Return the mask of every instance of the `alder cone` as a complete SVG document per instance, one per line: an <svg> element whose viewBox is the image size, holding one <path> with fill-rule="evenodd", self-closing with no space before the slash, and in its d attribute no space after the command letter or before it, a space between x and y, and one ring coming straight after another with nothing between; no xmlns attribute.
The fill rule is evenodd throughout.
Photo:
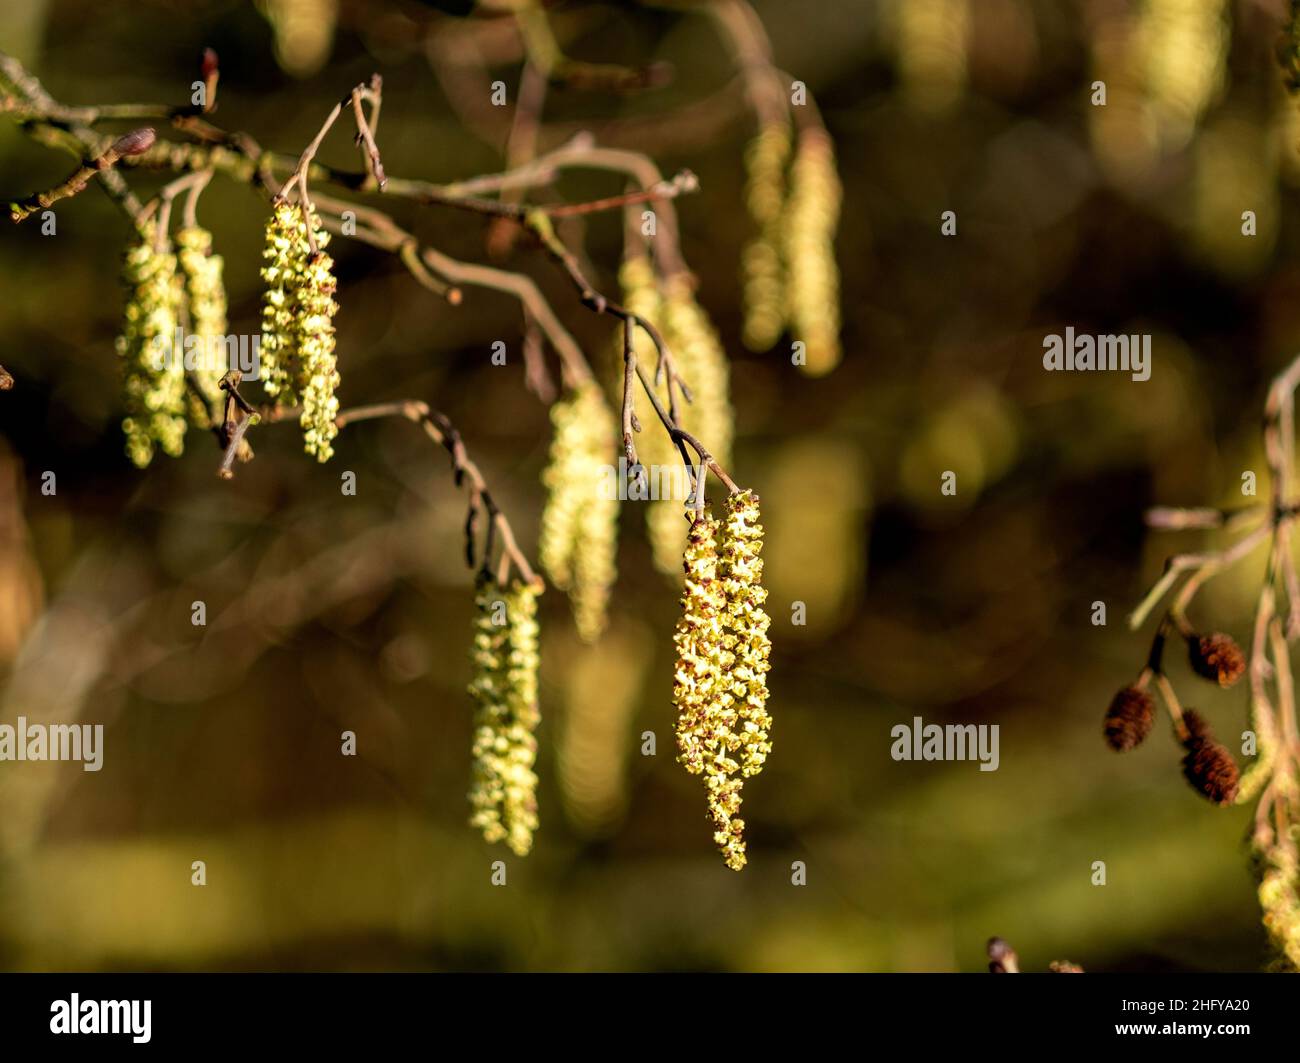
<svg viewBox="0 0 1300 1063"><path fill-rule="evenodd" d="M1230 636L1222 633L1215 633L1202 636L1192 636L1188 641L1190 665L1197 675L1216 682L1222 687L1230 687L1240 679L1246 668L1246 661L1243 651Z"/></svg>
<svg viewBox="0 0 1300 1063"><path fill-rule="evenodd" d="M1215 739L1209 726L1193 709L1184 712L1184 721L1189 733L1184 743L1187 752L1183 760L1183 771L1190 784L1212 802L1221 805L1231 804L1236 798L1239 782L1239 769L1228 750Z"/></svg>
<svg viewBox="0 0 1300 1063"><path fill-rule="evenodd" d="M1127 752L1142 743L1151 731L1154 720L1154 704L1150 695L1136 686L1130 686L1120 690L1114 697L1106 714L1104 726L1104 737L1109 746L1117 752Z"/></svg>

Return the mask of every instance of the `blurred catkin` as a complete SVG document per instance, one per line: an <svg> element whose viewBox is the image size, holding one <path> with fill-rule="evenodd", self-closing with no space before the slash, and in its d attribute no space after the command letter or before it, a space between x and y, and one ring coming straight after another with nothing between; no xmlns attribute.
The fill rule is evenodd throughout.
<svg viewBox="0 0 1300 1063"><path fill-rule="evenodd" d="M801 131L792 170L791 193L783 225L783 235L788 274L787 283L788 314L794 338L805 344L804 372L818 377L833 370L841 359L840 330L840 281L833 242L838 225L842 193L831 137L818 125Z"/></svg>
<svg viewBox="0 0 1300 1063"><path fill-rule="evenodd" d="M227 333L227 300L223 280L223 258L212 252L213 243L212 234L202 227L192 226L179 230L176 235L179 265L184 277L190 322L188 331L199 339L204 357L200 358L192 374L208 403L207 418L195 427L203 427L220 416L222 393L218 384L229 365L219 366L214 358L226 349L221 345Z"/></svg>
<svg viewBox="0 0 1300 1063"><path fill-rule="evenodd" d="M785 323L785 283L782 259L781 234L786 185L785 172L791 149L791 140L788 122L770 122L762 128L746 148L745 161L747 178L744 194L747 208L759 230L742 252L744 308L743 341L753 351L767 351L778 341Z"/></svg>
<svg viewBox="0 0 1300 1063"><path fill-rule="evenodd" d="M616 466L618 429L615 417L596 382L588 380L551 406L553 434L548 463L542 477L548 493L541 520L539 551L542 564L553 584L569 594L579 635L588 643L597 639L605 627L610 590L616 575L617 529L619 502L616 492L611 492L608 471Z"/></svg>
<svg viewBox="0 0 1300 1063"><path fill-rule="evenodd" d="M578 834L590 838L607 837L615 833L625 814L629 798L628 771L635 744L633 721L653 655L643 651L653 635L648 626L625 613L617 617L597 648L571 645L563 673L564 714L557 738L556 765L565 816Z"/></svg>
<svg viewBox="0 0 1300 1063"><path fill-rule="evenodd" d="M941 113L958 104L965 89L968 75L968 48L971 23L971 0L895 0L891 10L896 29L899 76L903 96L912 107L932 113Z"/></svg>
<svg viewBox="0 0 1300 1063"><path fill-rule="evenodd" d="M1263 923L1272 942L1292 969L1300 970L1300 870L1296 844L1293 839L1283 838L1269 845L1260 855L1262 871L1258 894L1263 916Z"/></svg>
<svg viewBox="0 0 1300 1063"><path fill-rule="evenodd" d="M662 320L664 333L682 375L692 389L693 401L681 410L682 425L700 440L724 467L730 465L734 432L734 413L730 399L730 365L718 334L707 314L696 298L690 278L685 274L678 274L665 280L663 288Z"/></svg>
<svg viewBox="0 0 1300 1063"><path fill-rule="evenodd" d="M260 6L273 30L276 59L283 70L295 77L304 78L318 72L329 58L338 19L339 0L260 0Z"/></svg>
<svg viewBox="0 0 1300 1063"><path fill-rule="evenodd" d="M41 613L44 603L44 589L40 568L33 554L31 538L22 503L22 478L20 465L4 448L0 448L0 664L7 665L15 658L29 630Z"/></svg>
<svg viewBox="0 0 1300 1063"><path fill-rule="evenodd" d="M336 290L332 259L324 250L330 235L320 228L320 219L313 211L311 221L318 252L311 254L303 208L299 204L279 203L267 223L262 277L267 285L264 295L260 355L265 391L283 405L302 404L301 424L306 452L324 463L332 456L332 441L337 434L338 401L335 392L339 384L332 319L338 308L333 296Z"/></svg>
<svg viewBox="0 0 1300 1063"><path fill-rule="evenodd" d="M635 504L645 507L646 526L656 568L675 579L679 577L687 527L682 501L648 499ZM651 260L642 250L626 255L619 272L624 305L628 310L653 323L659 324L663 322L664 305ZM646 401L640 401L638 407L642 431L634 437L639 461L649 471L672 469L681 464L681 457ZM656 366L658 355L653 342L643 329L637 328L633 336L637 360L648 369ZM623 338L621 334L616 339L618 362L622 361ZM659 394L661 401L667 406L667 396L661 387Z"/></svg>
<svg viewBox="0 0 1300 1063"><path fill-rule="evenodd" d="M127 455L141 469L149 464L157 448L174 457L182 453L186 428L186 392L182 351L172 350L178 322L178 308L183 289L175 255L170 249L158 250L156 225L151 221L125 253L124 278L128 293L121 333L116 342L116 351L122 360L124 404L127 414L123 422Z"/></svg>
<svg viewBox="0 0 1300 1063"><path fill-rule="evenodd" d="M1203 115L1223 88L1228 46L1227 0L1147 0L1143 6L1138 34L1148 104L1159 128L1165 151L1177 150L1185 146Z"/></svg>
<svg viewBox="0 0 1300 1063"><path fill-rule="evenodd" d="M504 592L487 578L481 579L475 597L476 613L471 654L474 675L468 690L475 704L470 822L490 844L502 840L519 856L528 854L538 825L535 764L537 748L535 732L540 720L537 678L539 659L535 588L517 581Z"/></svg>

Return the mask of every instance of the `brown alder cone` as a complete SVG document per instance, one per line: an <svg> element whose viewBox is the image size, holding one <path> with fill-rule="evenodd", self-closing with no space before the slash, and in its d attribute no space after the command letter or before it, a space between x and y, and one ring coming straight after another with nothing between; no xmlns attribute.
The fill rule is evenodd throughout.
<svg viewBox="0 0 1300 1063"><path fill-rule="evenodd" d="M1231 804L1236 798L1239 782L1239 769L1228 750L1215 739L1209 725L1193 710L1187 709L1182 716L1189 734L1183 743L1187 751L1183 761L1183 771L1190 784L1212 802L1221 805Z"/></svg>

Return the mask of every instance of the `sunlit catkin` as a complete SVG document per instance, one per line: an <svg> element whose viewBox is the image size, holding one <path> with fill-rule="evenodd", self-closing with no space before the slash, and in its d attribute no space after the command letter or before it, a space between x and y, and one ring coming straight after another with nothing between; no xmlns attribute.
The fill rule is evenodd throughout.
<svg viewBox="0 0 1300 1063"><path fill-rule="evenodd" d="M841 359L840 328L840 278L835 256L834 241L839 219L842 190L836 167L833 141L819 125L801 131L792 170L791 193L785 216L783 235L788 274L787 284L788 314L794 339L804 344L802 368L808 375L819 376L832 371Z"/></svg>
<svg viewBox="0 0 1300 1063"><path fill-rule="evenodd" d="M745 152L746 182L744 194L747 208L759 231L743 249L741 258L744 301L743 341L750 350L767 351L777 342L785 325L785 284L781 242L781 229L786 190L785 172L791 149L789 123L773 121L765 125L750 143Z"/></svg>
<svg viewBox="0 0 1300 1063"><path fill-rule="evenodd" d="M730 399L730 366L717 331L695 296L690 278L684 274L677 274L664 282L662 316L663 330L682 374L692 389L694 401L682 409L683 426L700 440L723 466L730 465L734 429L734 414Z"/></svg>
<svg viewBox="0 0 1300 1063"><path fill-rule="evenodd" d="M1300 871L1300 862L1294 840L1284 838L1267 847L1260 855L1262 871L1258 894L1263 923L1273 944L1293 970L1300 970Z"/></svg>
<svg viewBox="0 0 1300 1063"><path fill-rule="evenodd" d="M227 331L227 302L223 279L223 257L212 253L212 233L200 227L190 226L178 231L176 235L178 262L184 278L189 314L189 332L199 340L202 357L196 360L193 376L208 403L207 418L196 426L205 427L220 415L222 394L218 384L225 371L233 366L219 362L225 351L224 342Z"/></svg>
<svg viewBox="0 0 1300 1063"><path fill-rule="evenodd" d="M682 460L648 401L639 400L637 408L643 430L634 437L639 460L647 471L647 484L656 485L650 497L639 502L645 509L646 526L655 565L660 571L674 578L680 577L682 552L685 543L687 526L682 502L660 497L664 492L658 486L679 472ZM624 307L652 323L663 324L664 303L649 256L642 252L626 256L620 270ZM634 345L638 362L650 372L657 363L658 356L654 343L644 329L634 330ZM622 361L623 338L620 333L616 339L618 361ZM667 396L662 387L657 391L661 400L667 406Z"/></svg>
<svg viewBox="0 0 1300 1063"><path fill-rule="evenodd" d="M332 318L339 307L333 298L337 287L331 257L323 251L329 239L314 211L311 220L317 253L311 252L303 209L299 204L279 203L267 223L262 279L268 284L264 295L260 357L266 391L284 405L300 404L305 450L323 463L332 456L332 441L337 434L338 401L334 393L339 383Z"/></svg>
<svg viewBox="0 0 1300 1063"><path fill-rule="evenodd" d="M685 578L681 615L674 636L677 652L673 697L677 711L676 734L679 761L690 773L702 776L708 795L709 816L714 825L714 837L728 867L738 871L745 866L744 822L738 816L741 800L741 764L730 756L742 743L735 731L738 717L727 674L733 657L723 646L726 602L720 577L717 539L719 524L716 519L700 517L691 524L683 559Z"/></svg>
<svg viewBox="0 0 1300 1063"><path fill-rule="evenodd" d="M172 456L182 454L186 427L186 404L183 351L173 350L178 320L177 314L181 290L176 257L170 249L159 250L155 225L150 222L125 254L124 279L128 292L121 333L116 342L116 351L122 360L124 404L127 414L123 422L127 455L138 468L148 466L157 448Z"/></svg>
<svg viewBox="0 0 1300 1063"><path fill-rule="evenodd" d="M616 467L618 429L614 415L595 381L586 381L552 406L553 435L548 464L542 476L548 494L541 521L539 555L551 582L569 594L579 635L587 642L596 640L605 627L610 589L616 576L617 526L619 503L616 491L611 491L608 470Z"/></svg>
<svg viewBox="0 0 1300 1063"><path fill-rule="evenodd" d="M540 719L537 678L539 658L536 606L537 590L518 581L503 591L488 579L481 580L475 598L476 612L471 656L474 674L468 691L475 704L470 822L491 843L502 841L519 856L528 854L538 822L536 797L537 779L534 769L537 747L535 732Z"/></svg>
<svg viewBox="0 0 1300 1063"><path fill-rule="evenodd" d="M758 498L749 489L729 496L726 502L727 517L723 532L718 570L725 599L722 646L729 656L728 684L738 717L739 758L742 774L748 777L760 773L771 749L770 736L771 718L767 710L770 643L768 632L771 621L763 606L768 595L762 584L763 561L760 556L763 540Z"/></svg>

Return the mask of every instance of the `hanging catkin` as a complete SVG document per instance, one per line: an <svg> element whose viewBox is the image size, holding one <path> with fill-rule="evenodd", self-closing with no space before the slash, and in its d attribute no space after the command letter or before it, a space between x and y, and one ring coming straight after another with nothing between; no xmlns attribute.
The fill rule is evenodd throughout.
<svg viewBox="0 0 1300 1063"><path fill-rule="evenodd" d="M174 350L182 285L175 255L168 246L160 251L156 225L150 221L126 252L123 273L128 292L122 329L115 345L123 367L123 400L127 415L123 422L127 454L137 467L148 466L157 448L174 457L183 452L186 416L183 350Z"/></svg>
<svg viewBox="0 0 1300 1063"><path fill-rule="evenodd" d="M473 678L468 691L475 704L470 822L491 843L502 841L519 856L528 854L538 825L535 764L537 748L535 732L540 720L537 678L539 659L535 588L517 581L504 591L486 578L480 580L475 599L476 611L472 649Z"/></svg>
<svg viewBox="0 0 1300 1063"><path fill-rule="evenodd" d="M332 319L338 308L333 296L336 290L332 258L322 250L330 238L313 211L311 221L318 252L311 254L303 208L298 203L279 203L267 223L262 277L267 286L264 296L260 354L265 390L282 405L300 404L305 451L324 463L332 456L332 441L337 434L338 401L334 393L339 384Z"/></svg>
<svg viewBox="0 0 1300 1063"><path fill-rule="evenodd" d="M234 367L218 361L225 349L223 344L227 331L227 302L223 279L223 258L212 252L213 241L211 232L197 226L189 226L177 231L176 238L179 265L184 278L190 323L189 332L199 340L202 357L197 360L192 375L200 388L208 405L205 421L195 427L203 427L220 417L222 394L218 384L226 370Z"/></svg>
<svg viewBox="0 0 1300 1063"><path fill-rule="evenodd" d="M839 219L842 191L836 168L833 141L821 126L813 126L801 131L792 170L791 194L786 209L783 232L788 271L787 290L788 314L794 339L804 344L804 360L799 364L808 375L819 376L832 371L841 359L840 332L840 278L834 250L834 239Z"/></svg>
<svg viewBox="0 0 1300 1063"><path fill-rule="evenodd" d="M758 230L741 253L744 303L743 342L753 351L767 351L778 341L785 323L785 281L782 260L781 220L785 197L785 172L791 149L790 129L786 121L773 121L764 126L749 144L745 152L746 182L744 195L746 206Z"/></svg>
<svg viewBox="0 0 1300 1063"><path fill-rule="evenodd" d="M542 477L548 493L541 520L539 551L541 561L552 583L569 594L579 635L588 643L597 639L605 627L610 590L616 575L617 527L619 504L617 492L611 490L610 470L616 468L618 430L614 415L595 381L586 381L552 405L553 436L548 463Z"/></svg>

